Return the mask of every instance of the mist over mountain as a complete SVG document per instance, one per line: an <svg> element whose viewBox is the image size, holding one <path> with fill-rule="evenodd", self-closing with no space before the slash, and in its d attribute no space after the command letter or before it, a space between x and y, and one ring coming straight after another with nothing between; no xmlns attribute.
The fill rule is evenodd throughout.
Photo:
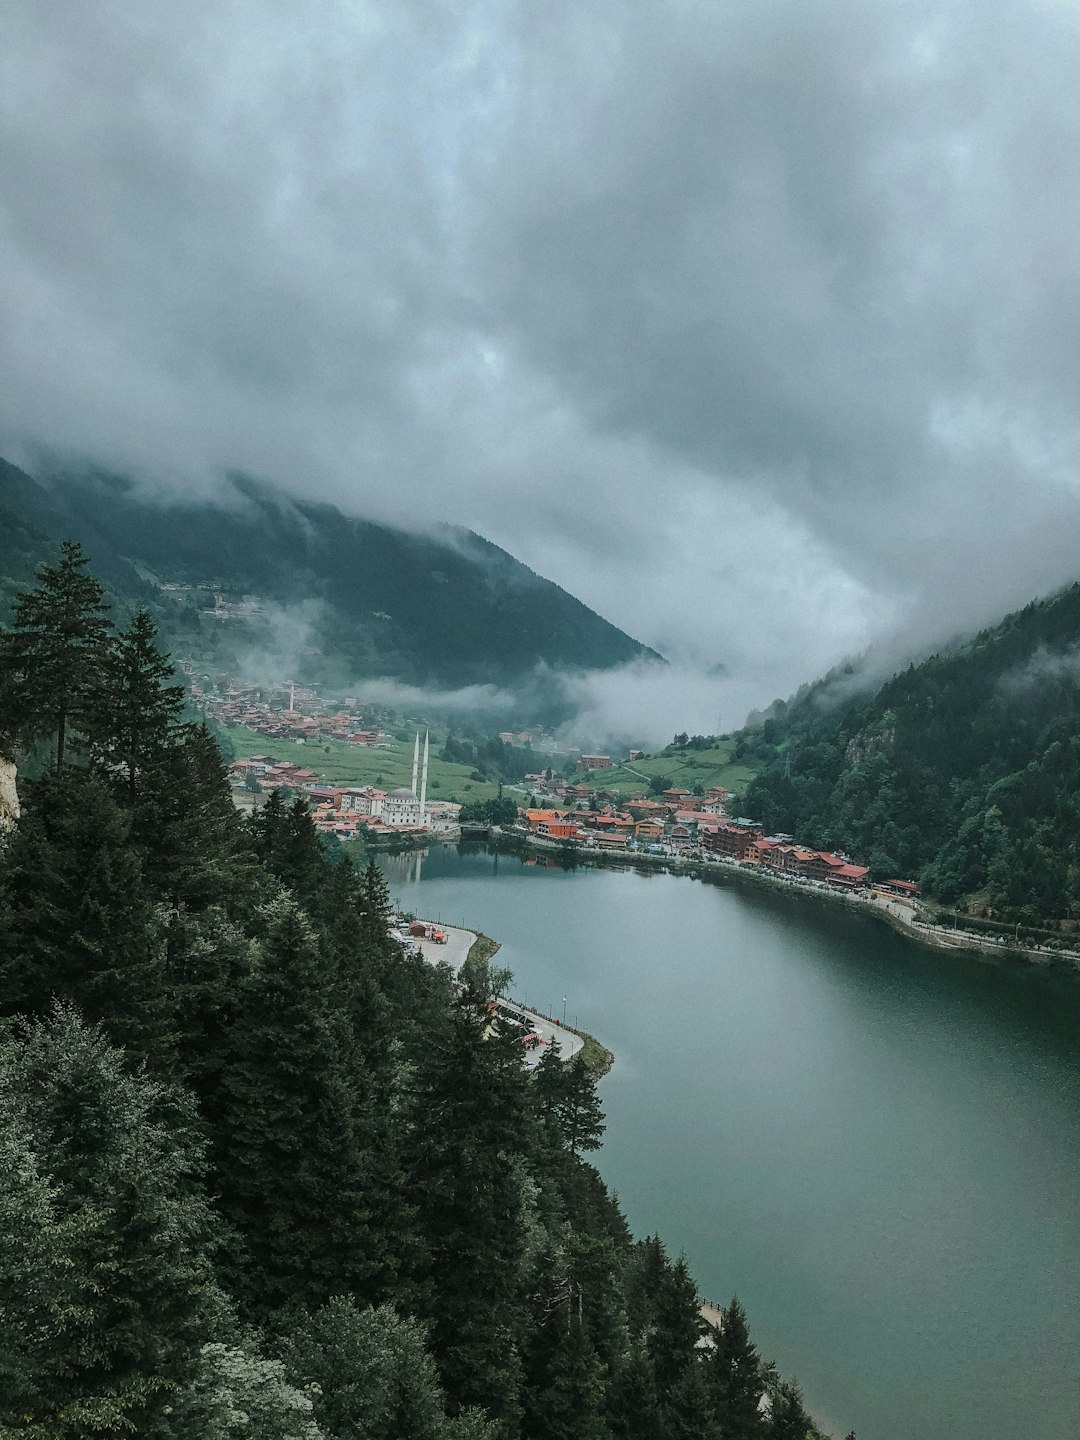
<svg viewBox="0 0 1080 1440"><path fill-rule="evenodd" d="M345 515L333 505L299 501L250 478L233 476L213 499L150 496L125 479L90 471L51 474L40 482L8 463L0 465L0 582L8 598L65 534L81 541L109 586L123 599L154 604L172 646L235 668L344 684L374 676L437 689L507 685L546 673L564 675L662 659L564 591L472 531L444 526L417 533Z"/></svg>

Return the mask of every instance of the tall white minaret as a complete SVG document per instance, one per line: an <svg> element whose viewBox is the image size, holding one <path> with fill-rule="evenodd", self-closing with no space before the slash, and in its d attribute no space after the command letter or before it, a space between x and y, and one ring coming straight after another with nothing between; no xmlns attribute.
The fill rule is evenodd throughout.
<svg viewBox="0 0 1080 1440"><path fill-rule="evenodd" d="M295 711L295 683L293 680L290 684L290 700L289 707L290 711Z"/></svg>
<svg viewBox="0 0 1080 1440"><path fill-rule="evenodd" d="M414 796L417 794L418 770L419 762L419 731L417 730L415 738L412 771L411 789Z"/></svg>
<svg viewBox="0 0 1080 1440"><path fill-rule="evenodd" d="M426 731L424 744L422 778L420 797L420 825L426 824L426 795L428 780L429 752L429 731Z"/></svg>

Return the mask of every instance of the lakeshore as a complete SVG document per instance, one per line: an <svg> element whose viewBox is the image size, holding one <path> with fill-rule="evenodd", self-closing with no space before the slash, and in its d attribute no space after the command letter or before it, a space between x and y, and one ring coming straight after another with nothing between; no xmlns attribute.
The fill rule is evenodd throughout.
<svg viewBox="0 0 1080 1440"><path fill-rule="evenodd" d="M541 1037L541 1046L558 1043L561 1059L569 1060L580 1054L589 1071L598 1079L609 1073L614 1063L614 1054L593 1035L554 1016L510 997L500 1000L500 1005ZM501 943L482 933L443 923L437 917L434 922L447 936L445 944L421 937L410 937L409 943L420 951L431 964L447 963L456 975L464 964L480 962L487 964L500 951ZM528 1056L531 1064L537 1063L543 1051L539 1047Z"/></svg>
<svg viewBox="0 0 1080 1440"><path fill-rule="evenodd" d="M842 890L761 867L717 857L702 858L607 848L601 851L563 841L550 841L534 834L491 827L490 844L512 853L530 854L558 864L587 866L598 869L628 869L652 873L668 873L706 880L728 877L737 881L779 889L829 904L855 908L872 915L930 949L1005 957L1044 966L1059 964L1070 970L1080 971L1080 951L1049 943L1023 943L1017 931L1010 940L1007 925L997 934L956 925L948 926L924 918L915 902L868 888L865 892L848 889Z"/></svg>

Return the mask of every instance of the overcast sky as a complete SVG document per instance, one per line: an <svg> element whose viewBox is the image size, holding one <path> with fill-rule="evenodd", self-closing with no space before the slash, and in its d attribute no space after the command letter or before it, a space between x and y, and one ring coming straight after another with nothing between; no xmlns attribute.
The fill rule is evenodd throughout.
<svg viewBox="0 0 1080 1440"><path fill-rule="evenodd" d="M0 22L0 451L17 460L42 441L175 485L196 486L235 466L362 513L408 522L444 519L480 530L641 639L698 668L725 662L748 701L766 701L872 641L923 640L978 622L1080 573L1080 7L1072 0L859 0L475 0L321 0L5 0Z"/></svg>

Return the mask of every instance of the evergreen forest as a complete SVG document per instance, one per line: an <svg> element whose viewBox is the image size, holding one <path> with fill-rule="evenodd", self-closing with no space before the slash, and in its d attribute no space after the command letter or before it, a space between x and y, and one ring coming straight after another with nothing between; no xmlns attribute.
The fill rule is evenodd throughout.
<svg viewBox="0 0 1080 1440"><path fill-rule="evenodd" d="M530 1073L514 1034L493 1017L481 966L463 978L404 953L389 931L390 899L380 871L323 849L304 805L274 798L246 820L234 808L214 738L186 717L185 700L145 609L115 624L80 547L68 542L16 601L12 627L0 635L0 752L18 762L20 814L0 835L0 1436L61 1440L134 1435L142 1440L692 1440L804 1440L816 1434L796 1388L759 1357L737 1300L721 1332L706 1331L691 1273L655 1236L636 1241L591 1161L605 1128L593 1076L552 1049Z"/></svg>
<svg viewBox="0 0 1080 1440"><path fill-rule="evenodd" d="M746 814L759 817L768 831L786 831L807 844L843 850L869 864L876 876L918 878L930 896L975 914L1015 923L1073 931L1080 920L1080 584L1032 604L962 645L910 666L869 695L850 666L782 703L740 736L737 753L761 769L742 796Z"/></svg>

